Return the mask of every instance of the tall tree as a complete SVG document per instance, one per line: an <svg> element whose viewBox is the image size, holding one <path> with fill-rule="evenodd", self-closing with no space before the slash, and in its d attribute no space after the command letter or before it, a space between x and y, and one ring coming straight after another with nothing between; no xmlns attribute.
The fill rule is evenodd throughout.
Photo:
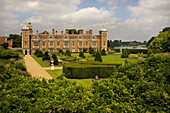
<svg viewBox="0 0 170 113"><path fill-rule="evenodd" d="M8 40L12 40L11 39L13 40L13 44L12 47L15 48L21 48L21 44L22 38L20 35L16 34L10 34L8 38Z"/></svg>

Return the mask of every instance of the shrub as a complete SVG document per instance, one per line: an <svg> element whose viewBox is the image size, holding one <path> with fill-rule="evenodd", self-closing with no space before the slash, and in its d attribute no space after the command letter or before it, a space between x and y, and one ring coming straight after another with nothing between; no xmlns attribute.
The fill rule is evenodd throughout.
<svg viewBox="0 0 170 113"><path fill-rule="evenodd" d="M148 50L149 49L128 49L129 53L132 54L136 54L140 53L147 54ZM124 50L123 48L122 51Z"/></svg>
<svg viewBox="0 0 170 113"><path fill-rule="evenodd" d="M115 52L120 52L120 49L114 49Z"/></svg>
<svg viewBox="0 0 170 113"><path fill-rule="evenodd" d="M43 56L42 58L43 62L45 60L50 60L50 56L48 55L48 51L46 51Z"/></svg>
<svg viewBox="0 0 170 113"><path fill-rule="evenodd" d="M21 63L18 63L18 62L14 64L15 68L18 69L23 70L21 71L26 71L26 67Z"/></svg>
<svg viewBox="0 0 170 113"><path fill-rule="evenodd" d="M53 52L52 57L54 61L53 65L54 63L54 65L58 65L58 61L57 57L55 53L54 54Z"/></svg>
<svg viewBox="0 0 170 113"><path fill-rule="evenodd" d="M102 60L100 52L96 52L95 57L95 59L93 60L97 61L102 62Z"/></svg>
<svg viewBox="0 0 170 113"><path fill-rule="evenodd" d="M121 58L128 58L128 53L126 49L125 48L122 52Z"/></svg>
<svg viewBox="0 0 170 113"><path fill-rule="evenodd" d="M83 50L84 53L88 51L87 50L85 47Z"/></svg>
<svg viewBox="0 0 170 113"><path fill-rule="evenodd" d="M16 59L20 58L20 56L18 52L7 49L2 50L4 49L0 49L0 58L3 59L7 59L16 58Z"/></svg>
<svg viewBox="0 0 170 113"><path fill-rule="evenodd" d="M107 63L95 61L80 61L77 63L81 64L85 64L96 65L108 65L117 66L117 67L122 65L122 63Z"/></svg>
<svg viewBox="0 0 170 113"><path fill-rule="evenodd" d="M59 49L59 54L60 52L63 56L64 53L62 49Z"/></svg>
<svg viewBox="0 0 170 113"><path fill-rule="evenodd" d="M93 54L94 53L94 49L90 47L89 50L89 54Z"/></svg>
<svg viewBox="0 0 170 113"><path fill-rule="evenodd" d="M8 49L9 44L7 43L3 43L2 46L6 49Z"/></svg>
<svg viewBox="0 0 170 113"><path fill-rule="evenodd" d="M43 52L42 51L38 51L37 53L37 57L42 57L43 56Z"/></svg>
<svg viewBox="0 0 170 113"><path fill-rule="evenodd" d="M66 50L66 56L71 56L71 52L68 50Z"/></svg>
<svg viewBox="0 0 170 113"><path fill-rule="evenodd" d="M68 78L82 79L85 78L95 78L95 77L97 74L99 78L103 78L110 77L110 75L114 72L115 66L107 65L98 65L82 64L65 64L63 67L63 73L65 73L65 76Z"/></svg>
<svg viewBox="0 0 170 113"><path fill-rule="evenodd" d="M79 57L85 58L84 53L82 51L79 53Z"/></svg>
<svg viewBox="0 0 170 113"><path fill-rule="evenodd" d="M40 50L38 49L36 49L34 55L38 56L37 55L38 51Z"/></svg>
<svg viewBox="0 0 170 113"><path fill-rule="evenodd" d="M103 50L102 48L101 55L106 55L106 52L104 48Z"/></svg>

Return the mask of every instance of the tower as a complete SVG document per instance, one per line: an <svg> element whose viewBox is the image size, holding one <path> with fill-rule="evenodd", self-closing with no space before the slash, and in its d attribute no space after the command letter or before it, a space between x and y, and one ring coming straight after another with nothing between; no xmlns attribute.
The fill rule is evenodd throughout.
<svg viewBox="0 0 170 113"><path fill-rule="evenodd" d="M30 28L26 26L26 22L25 25L21 30L22 34L22 46L23 54L28 55L26 54L30 54L30 47L29 49L30 45L29 47L30 41L29 37L30 33L31 32L33 32L29 29Z"/></svg>
<svg viewBox="0 0 170 113"><path fill-rule="evenodd" d="M105 49L106 52L107 50L107 29L104 29L104 25L103 27L99 32L99 33L101 36L101 50L104 49Z"/></svg>

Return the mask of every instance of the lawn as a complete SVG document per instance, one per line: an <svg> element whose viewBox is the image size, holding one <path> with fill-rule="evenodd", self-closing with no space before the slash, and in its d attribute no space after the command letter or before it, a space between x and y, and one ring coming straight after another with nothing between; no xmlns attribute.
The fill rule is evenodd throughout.
<svg viewBox="0 0 170 113"><path fill-rule="evenodd" d="M88 87L92 85L92 78L88 79L68 79L69 80L77 82L77 83L82 85ZM46 70L54 79L62 74L62 69L57 69L59 70L53 70L55 71L50 70ZM68 78L64 78L66 79Z"/></svg>
<svg viewBox="0 0 170 113"><path fill-rule="evenodd" d="M50 67L50 65L49 65L43 61L42 62L42 57L36 57L35 55L31 55L33 59L34 58L42 67Z"/></svg>

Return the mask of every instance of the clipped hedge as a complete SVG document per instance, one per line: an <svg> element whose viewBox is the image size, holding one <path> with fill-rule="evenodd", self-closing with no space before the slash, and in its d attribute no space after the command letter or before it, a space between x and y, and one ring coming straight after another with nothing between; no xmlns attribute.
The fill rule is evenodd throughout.
<svg viewBox="0 0 170 113"><path fill-rule="evenodd" d="M117 66L109 65L98 65L82 64L67 64L63 65L63 73L65 73L65 76L68 78L80 79L89 78L95 78L95 77L97 74L99 78L103 78L110 77L114 71L116 67Z"/></svg>
<svg viewBox="0 0 170 113"><path fill-rule="evenodd" d="M120 49L114 49L115 52L120 52Z"/></svg>
<svg viewBox="0 0 170 113"><path fill-rule="evenodd" d="M131 53L129 54L136 54L140 53L147 54L148 50L149 49L129 49L127 50ZM123 48L122 51L124 50Z"/></svg>
<svg viewBox="0 0 170 113"><path fill-rule="evenodd" d="M117 67L122 65L122 63L106 63L95 61L80 61L77 63L81 64L85 64L96 65L108 65L117 66Z"/></svg>

